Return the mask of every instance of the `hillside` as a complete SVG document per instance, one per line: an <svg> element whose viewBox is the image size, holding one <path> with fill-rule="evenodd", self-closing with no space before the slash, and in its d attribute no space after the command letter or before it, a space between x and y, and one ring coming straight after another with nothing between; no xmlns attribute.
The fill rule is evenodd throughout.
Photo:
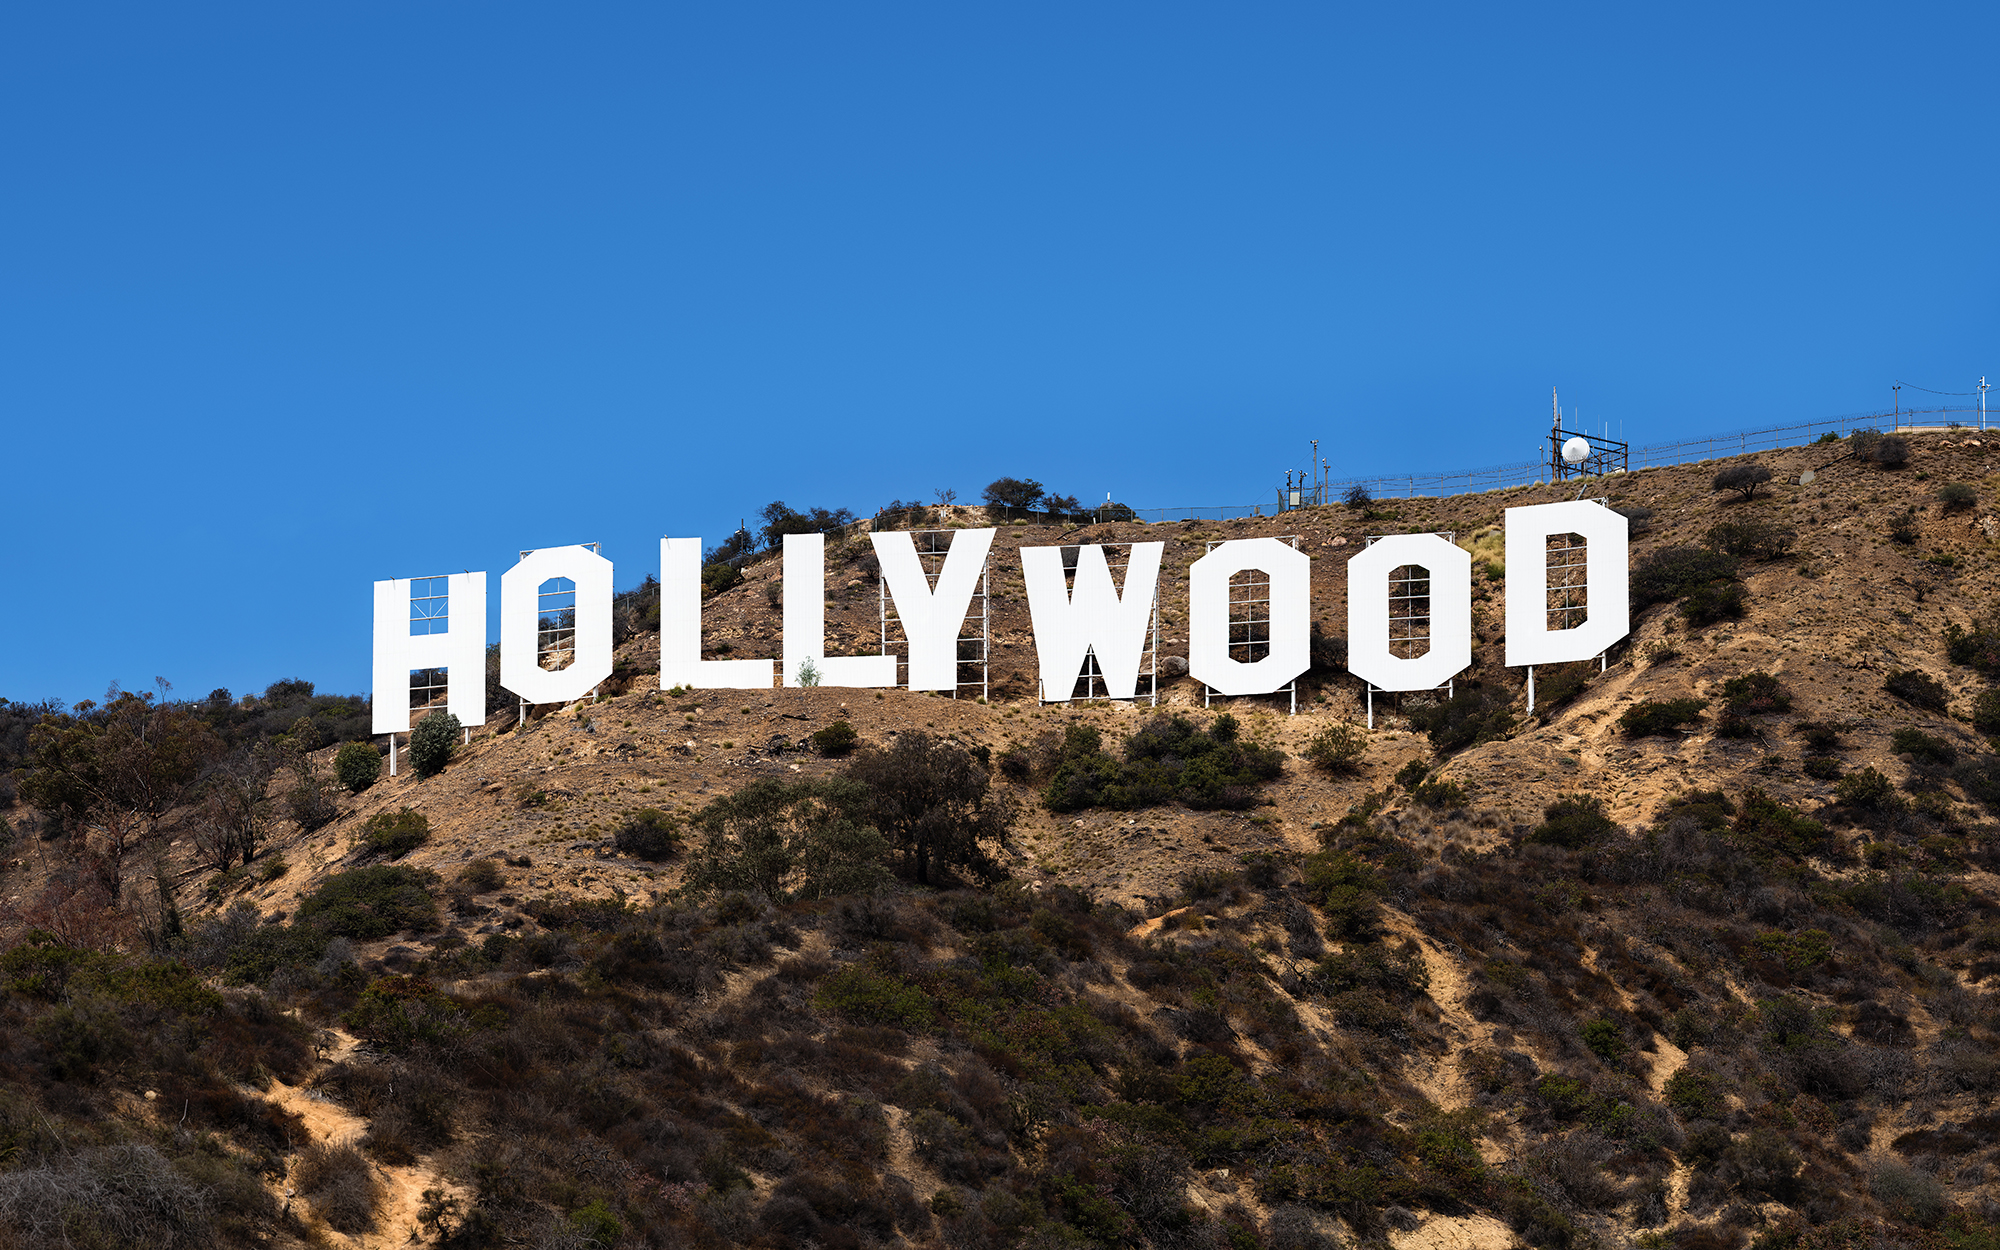
<svg viewBox="0 0 2000 1250"><path fill-rule="evenodd" d="M1470 545L1514 506L1573 496L1573 484L1217 522L1004 528L993 552L993 700L842 689L658 692L658 636L629 638L600 700L493 720L437 777L384 776L311 833L281 822L252 862L216 874L180 814L160 820L160 865L134 856L115 904L78 887L78 838L21 837L1 878L11 948L0 958L0 1246L78 1244L692 1246L1744 1246L2000 1246L1996 916L2000 707L1989 707L2000 483L1976 434L1913 434L1908 465L1885 469L1841 443L1754 456L1774 477L1747 502L1709 486L1722 461L1621 475L1592 489L1651 517L1634 525L1633 569L1710 541L1742 548L1712 621L1671 592L1642 608L1607 664L1543 672L1535 715L1503 659L1501 582L1475 573L1473 664L1454 703L1381 697L1361 754L1330 771L1307 758L1316 739L1363 716L1359 684L1337 669L1347 559L1370 533L1452 531ZM1018 546L1164 540L1162 657L1185 654L1186 568L1215 539L1295 534L1314 561L1314 619L1327 640L1298 698L1217 701L1184 677L1163 682L1159 703L1038 705ZM783 901L725 890L682 893L702 863L697 813L757 782L839 781L858 758L928 734L991 763L989 803L1013 805L1012 837L987 848L1006 877ZM1248 806L1047 804L1060 769L1117 768L1122 742L1173 713L1251 758L1282 760ZM777 655L779 560L763 559L704 607L709 655ZM828 544L828 653L874 650L878 591L859 526ZM408 807L427 821L425 840L392 862L365 849L363 827ZM683 845L657 861L618 849L641 808ZM859 756L823 755L810 736L844 720L860 734ZM1631 714L1684 698L1706 702L1639 736ZM1953 481L1977 490L1970 508L1933 501ZM979 523L963 508L924 524Z"/></svg>

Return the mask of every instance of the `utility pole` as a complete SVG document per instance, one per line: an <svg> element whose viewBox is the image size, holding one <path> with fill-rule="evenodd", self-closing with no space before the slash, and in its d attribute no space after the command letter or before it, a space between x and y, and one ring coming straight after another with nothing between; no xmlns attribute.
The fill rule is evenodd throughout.
<svg viewBox="0 0 2000 1250"><path fill-rule="evenodd" d="M1983 433L1986 428L1986 412L1985 395L1990 386L1982 374L1978 385L1979 401L1980 427Z"/></svg>
<svg viewBox="0 0 2000 1250"><path fill-rule="evenodd" d="M1311 439L1313 472L1314 493L1313 497L1316 504L1323 504L1327 501L1323 497L1321 487L1321 470L1318 449L1319 439Z"/></svg>

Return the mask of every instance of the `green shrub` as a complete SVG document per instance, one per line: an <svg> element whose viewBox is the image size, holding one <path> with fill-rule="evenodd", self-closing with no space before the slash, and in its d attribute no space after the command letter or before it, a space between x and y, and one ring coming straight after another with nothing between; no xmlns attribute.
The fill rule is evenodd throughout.
<svg viewBox="0 0 2000 1250"><path fill-rule="evenodd" d="M1737 577L1738 563L1733 557L1704 547L1679 546L1660 549L1642 560L1632 569L1630 583L1631 607L1635 612L1654 604L1678 600L1711 583L1732 581Z"/></svg>
<svg viewBox="0 0 2000 1250"><path fill-rule="evenodd" d="M1726 711L1741 716L1779 713L1791 710L1793 698L1776 677L1760 670L1727 679L1722 690Z"/></svg>
<svg viewBox="0 0 2000 1250"><path fill-rule="evenodd" d="M1893 806L1897 798L1894 786L1888 777L1872 766L1847 775L1835 785L1835 794L1838 801L1848 806L1869 809L1878 809Z"/></svg>
<svg viewBox="0 0 2000 1250"><path fill-rule="evenodd" d="M1907 462L1909 450L1907 441L1898 435L1885 435L1874 429L1856 430L1849 438L1852 454L1862 462L1876 463L1888 468L1900 467Z"/></svg>
<svg viewBox="0 0 2000 1250"><path fill-rule="evenodd" d="M505 883L505 877L496 861L488 856L469 861L460 871L455 878L457 884L478 893L490 892L501 888Z"/></svg>
<svg viewBox="0 0 2000 1250"><path fill-rule="evenodd" d="M437 926L437 907L428 887L435 877L428 872L395 865L376 865L334 875L300 903L296 916L301 924L310 923L327 934L363 941L387 937L404 930L429 931Z"/></svg>
<svg viewBox="0 0 2000 1250"><path fill-rule="evenodd" d="M1599 674L1594 662L1583 661L1569 664L1550 666L1539 669L1536 675L1536 711L1545 717L1571 701L1586 688L1592 678Z"/></svg>
<svg viewBox="0 0 2000 1250"><path fill-rule="evenodd" d="M1918 518L1914 507L1909 507L1892 516L1887 532L1889 539L1900 545L1914 545L1921 536Z"/></svg>
<svg viewBox="0 0 2000 1250"><path fill-rule="evenodd" d="M1448 700L1428 706L1410 708L1407 717L1412 727L1427 734L1435 750L1442 754L1448 754L1488 741L1504 738L1512 728L1513 718L1506 698L1483 687L1467 684Z"/></svg>
<svg viewBox="0 0 2000 1250"><path fill-rule="evenodd" d="M1733 520L1720 523L1708 529L1705 539L1708 546L1729 556L1760 560L1775 559L1789 553L1796 541L1796 531L1765 520Z"/></svg>
<svg viewBox="0 0 2000 1250"><path fill-rule="evenodd" d="M2000 630L1989 624L1977 626L1974 630L1968 631L1953 623L1944 631L1948 654L1953 663L1969 666L1989 676L2000 676Z"/></svg>
<svg viewBox="0 0 2000 1250"><path fill-rule="evenodd" d="M624 1226L602 1199L593 1199L590 1203L571 1213L567 1222L570 1230L588 1246L608 1250L619 1244L624 1232Z"/></svg>
<svg viewBox="0 0 2000 1250"><path fill-rule="evenodd" d="M433 711L420 720L411 734L409 748L411 765L421 778L429 778L441 772L456 752L460 744L462 726L456 716L447 711Z"/></svg>
<svg viewBox="0 0 2000 1250"><path fill-rule="evenodd" d="M1794 724L1792 732L1803 739L1812 750L1822 753L1830 751L1841 745L1842 726L1825 722L1805 721Z"/></svg>
<svg viewBox="0 0 2000 1250"><path fill-rule="evenodd" d="M613 834L618 852L652 862L662 862L672 858L679 851L683 836L680 818L648 806L631 812L621 822Z"/></svg>
<svg viewBox="0 0 2000 1250"><path fill-rule="evenodd" d="M989 748L970 749L925 731L908 731L897 735L888 749L865 748L845 770L846 778L866 786L868 797L859 814L901 855L905 871L921 885L937 884L957 872L988 883L1006 874L981 844L1006 845L1015 808L1009 796L992 794Z"/></svg>
<svg viewBox="0 0 2000 1250"><path fill-rule="evenodd" d="M1772 798L1760 789L1748 789L1732 827L1738 832L1768 843L1796 856L1824 852L1828 841L1825 825Z"/></svg>
<svg viewBox="0 0 2000 1250"><path fill-rule="evenodd" d="M873 891L893 880L883 862L891 850L878 831L860 820L869 796L866 787L843 777L790 781L762 778L705 806L692 820L707 836L688 864L683 890L695 897L740 891L780 901L791 899L809 900Z"/></svg>
<svg viewBox="0 0 2000 1250"><path fill-rule="evenodd" d="M1528 841L1574 849L1579 849L1599 842L1617 832L1617 826L1605 812L1602 800L1595 796L1584 794L1564 795L1544 809L1545 821L1529 834Z"/></svg>
<svg viewBox="0 0 2000 1250"><path fill-rule="evenodd" d="M1903 728L1892 733L1892 748L1895 753L1910 756L1916 759L1948 766L1956 762L1959 753L1956 746L1948 741L1913 728Z"/></svg>
<svg viewBox="0 0 2000 1250"><path fill-rule="evenodd" d="M1667 1103L1686 1121L1715 1119L1726 1106L1726 1089L1721 1079L1714 1073L1690 1064L1682 1067L1666 1082L1663 1091Z"/></svg>
<svg viewBox="0 0 2000 1250"><path fill-rule="evenodd" d="M1936 492L1935 499L1947 510L1963 510L1971 507L1978 502L1978 491L1969 484L1961 482L1948 482Z"/></svg>
<svg viewBox="0 0 2000 1250"><path fill-rule="evenodd" d="M378 812L364 823L361 834L363 844L368 851L392 859L400 858L427 841L429 833L428 818L407 806L395 812Z"/></svg>
<svg viewBox="0 0 2000 1250"><path fill-rule="evenodd" d="M1828 756L1807 756L1801 762L1801 768L1808 776L1823 780L1837 780L1842 774L1840 761L1836 758Z"/></svg>
<svg viewBox="0 0 2000 1250"><path fill-rule="evenodd" d="M1754 940L1755 945L1768 956L1782 962L1793 972L1802 972L1822 964L1831 957L1834 949L1832 936L1823 929L1808 929L1790 934L1772 929L1758 934Z"/></svg>
<svg viewBox="0 0 2000 1250"><path fill-rule="evenodd" d="M1335 723L1321 730L1308 744L1303 754L1307 760L1325 772L1338 774L1352 771L1358 766L1368 744L1368 734L1364 729L1347 723Z"/></svg>
<svg viewBox="0 0 2000 1250"><path fill-rule="evenodd" d="M1468 795L1464 788L1456 782L1443 779L1422 781L1409 789L1413 800L1425 806L1435 809L1452 809L1461 808L1467 803Z"/></svg>
<svg viewBox="0 0 2000 1250"><path fill-rule="evenodd" d="M911 1030L929 1027L935 1018L931 998L919 987L856 963L827 977L814 995L813 1004L820 1009L836 1012L859 1023L891 1026Z"/></svg>
<svg viewBox="0 0 2000 1250"><path fill-rule="evenodd" d="M334 768L336 780L351 793L359 794L374 784L382 771L382 754L369 742L351 741L342 745L335 757Z"/></svg>
<svg viewBox="0 0 2000 1250"><path fill-rule="evenodd" d="M2000 689L1989 689L1978 695L1973 703L1971 722L1976 731L1989 736L2000 735Z"/></svg>
<svg viewBox="0 0 2000 1250"><path fill-rule="evenodd" d="M1880 1164L1869 1178L1870 1192L1897 1220L1927 1228L1934 1228L1941 1223L1949 1209L1949 1202L1937 1176L1889 1159Z"/></svg>
<svg viewBox="0 0 2000 1250"><path fill-rule="evenodd" d="M1627 709L1619 718L1619 724L1627 735L1635 737L1667 735L1675 731L1682 725L1697 722L1707 705L1707 700L1687 698L1664 701L1643 701Z"/></svg>
<svg viewBox="0 0 2000 1250"><path fill-rule="evenodd" d="M1329 921L1329 929L1335 936L1345 939L1363 938L1372 933L1377 918L1377 902L1381 884L1380 876L1365 863L1344 852L1326 851L1309 855L1302 866L1304 883L1308 891L1318 896Z"/></svg>
<svg viewBox="0 0 2000 1250"><path fill-rule="evenodd" d="M1715 730L1716 735L1721 738L1738 739L1759 738L1762 732L1758 725L1747 717L1725 709L1717 719Z"/></svg>
<svg viewBox="0 0 2000 1250"><path fill-rule="evenodd" d="M355 1035L393 1053L403 1053L418 1047L448 1043L463 1036L472 1027L468 1014L457 1001L438 991L428 979L390 974L370 983L351 1009L342 1015L342 1023Z"/></svg>
<svg viewBox="0 0 2000 1250"><path fill-rule="evenodd" d="M1742 618L1746 612L1747 592L1741 583L1733 581L1718 581L1708 583L1691 591L1682 602L1680 612L1691 626L1702 627L1724 619Z"/></svg>
<svg viewBox="0 0 2000 1250"><path fill-rule="evenodd" d="M839 757L850 753L860 741L859 735L847 721L835 722L813 733L810 739L815 750L824 756Z"/></svg>
<svg viewBox="0 0 2000 1250"><path fill-rule="evenodd" d="M1177 802L1198 810L1243 810L1258 804L1258 786L1283 774L1283 755L1274 748L1240 740L1238 721L1224 713L1204 729L1184 715L1156 716L1127 738L1123 763L1103 752L1101 732L1090 726L1066 726L1057 764L1043 795L1046 807L1057 813L1098 806L1126 810Z"/></svg>
<svg viewBox="0 0 2000 1250"><path fill-rule="evenodd" d="M701 575L703 599L710 598L744 582L744 576L740 569L731 564L718 562L708 564L703 567Z"/></svg>
<svg viewBox="0 0 2000 1250"><path fill-rule="evenodd" d="M1948 703L1948 695L1941 682L1917 670L1904 670L1890 674L1884 681L1884 690L1915 707L1943 713Z"/></svg>
<svg viewBox="0 0 2000 1250"><path fill-rule="evenodd" d="M1629 1048L1622 1031L1614 1021L1601 1018L1585 1022L1581 1030L1581 1037L1586 1047L1607 1063L1615 1063L1622 1058Z"/></svg>

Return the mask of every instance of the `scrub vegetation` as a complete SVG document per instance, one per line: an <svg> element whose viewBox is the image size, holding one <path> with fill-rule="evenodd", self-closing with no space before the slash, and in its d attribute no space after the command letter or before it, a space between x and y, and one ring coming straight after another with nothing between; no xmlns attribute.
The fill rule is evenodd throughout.
<svg viewBox="0 0 2000 1250"><path fill-rule="evenodd" d="M1376 696L1371 730L1326 612L1297 693L1208 707L1192 679L1162 680L1162 706L1040 705L1018 654L958 700L901 690L657 690L657 584L619 595L617 672L597 697L464 733L439 709L395 778L366 734L367 704L282 681L254 699L121 693L78 707L0 703L7 796L0 916L0 1247L418 1244L452 1247L1187 1247L1271 1250L1404 1244L1748 1250L2000 1248L2000 898L1999 564L1955 482L1985 482L1982 447L1889 447L1881 435L1771 456L1767 475L1716 490L1715 464L1620 478L1621 508L1653 518L1632 556L1633 637L1604 658L1542 668L1535 710L1499 660L1500 575L1474 575L1475 665L1446 692ZM710 642L761 646L785 526L828 534L829 655L866 650L880 591L838 512L772 507L761 530L711 548ZM1230 523L1105 527L1100 541L1160 537L1183 565L1219 536L1298 532L1321 566L1370 526L1491 534L1500 509L1480 498L1379 501ZM1018 636L1020 582L995 572L996 647ZM947 499L897 508L907 524L949 526L966 512ZM1919 502L1906 545L1884 527ZM1799 488L1803 466L1846 487ZM1167 636L1188 618L1164 595Z"/></svg>

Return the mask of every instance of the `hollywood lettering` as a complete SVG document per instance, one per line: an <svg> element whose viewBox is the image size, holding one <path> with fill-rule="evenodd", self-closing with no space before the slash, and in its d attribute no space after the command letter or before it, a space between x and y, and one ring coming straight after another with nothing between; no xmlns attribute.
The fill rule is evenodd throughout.
<svg viewBox="0 0 2000 1250"><path fill-rule="evenodd" d="M1594 658L1629 632L1627 519L1593 500L1509 508L1505 515L1506 665L1545 665ZM1380 537L1348 560L1349 671L1381 691L1436 690L1472 663L1470 554L1436 534ZM1219 695L1246 696L1278 692L1310 667L1310 557L1273 537L1222 542L1188 568L1188 672ZM781 658L703 659L700 538L661 539L661 688L760 689L797 685L808 664L822 686L870 688L897 686L899 655L827 656L824 650L824 536L798 533L783 538L784 605ZM1042 692L1048 701L1066 700L1088 655L1094 655L1111 698L1136 695L1165 543L1136 542L1119 585L1100 545L1081 545L1069 570L1061 547L1020 547ZM588 546L570 546L531 551L501 577L501 684L528 703L552 705L585 697L612 672L613 564ZM413 671L445 669L448 710L467 726L485 723L486 573L472 572L446 577L445 611L421 614L425 633L414 633L411 580L374 583L374 733L407 732ZM869 534L907 640L907 688L952 691L957 681L957 641L997 532L991 528L955 531L934 586L907 532ZM1429 584L1430 646L1414 659L1395 655L1390 644L1390 575L1404 565L1425 569ZM1246 662L1230 656L1229 586L1233 575L1258 572L1269 580L1269 646L1262 658ZM1588 601L1582 622L1551 628L1546 545L1558 533L1583 537ZM573 653L567 666L551 672L537 663L538 591L551 578L567 578L575 587ZM451 680L458 673L482 673L478 681Z"/></svg>

